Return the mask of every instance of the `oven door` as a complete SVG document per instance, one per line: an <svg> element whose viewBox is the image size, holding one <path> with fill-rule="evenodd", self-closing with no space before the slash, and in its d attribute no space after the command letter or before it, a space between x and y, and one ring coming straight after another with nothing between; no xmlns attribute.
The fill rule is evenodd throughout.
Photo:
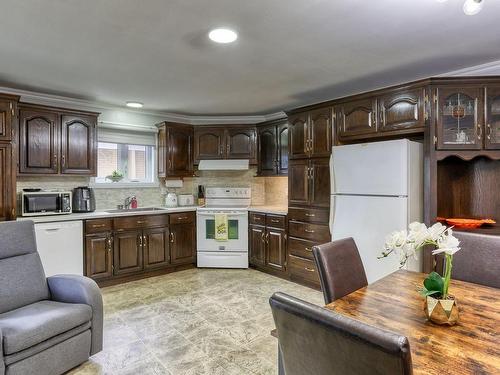
<svg viewBox="0 0 500 375"><path fill-rule="evenodd" d="M248 213L245 211L208 211L197 211L197 247L198 251L221 252L248 252ZM215 213L223 213L227 214L228 222L228 241L215 241Z"/></svg>

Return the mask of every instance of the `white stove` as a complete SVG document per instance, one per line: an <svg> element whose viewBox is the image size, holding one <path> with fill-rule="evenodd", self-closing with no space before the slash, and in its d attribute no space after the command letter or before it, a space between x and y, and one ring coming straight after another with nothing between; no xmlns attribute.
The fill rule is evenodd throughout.
<svg viewBox="0 0 500 375"><path fill-rule="evenodd" d="M251 200L251 188L230 188L212 187L205 190L206 205L197 209L197 267L224 268L248 268L248 210ZM228 241L219 241L215 240L215 215L218 213L223 213L227 215L228 223Z"/></svg>

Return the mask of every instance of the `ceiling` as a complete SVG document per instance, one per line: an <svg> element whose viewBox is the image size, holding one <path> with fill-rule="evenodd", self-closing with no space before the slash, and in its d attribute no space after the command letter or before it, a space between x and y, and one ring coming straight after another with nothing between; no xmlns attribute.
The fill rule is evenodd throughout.
<svg viewBox="0 0 500 375"><path fill-rule="evenodd" d="M500 0L485 0L484 10L476 16L465 16L462 11L462 0L439 3L435 0L256 0L246 1L224 0L3 0L0 27L0 85L121 106L128 100L144 101L146 110L208 115L235 114L257 115L270 113L375 88L439 74L500 59L498 19L500 12ZM207 31L217 26L227 26L239 31L239 41L230 45L216 45L207 39Z"/></svg>

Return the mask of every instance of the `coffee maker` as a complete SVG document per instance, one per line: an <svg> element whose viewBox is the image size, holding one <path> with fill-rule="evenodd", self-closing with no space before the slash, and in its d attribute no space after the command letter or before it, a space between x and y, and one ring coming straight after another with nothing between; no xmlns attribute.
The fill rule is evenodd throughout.
<svg viewBox="0 0 500 375"><path fill-rule="evenodd" d="M91 212L95 211L95 197L93 189L89 187L78 187L73 190L73 202L72 211L75 212L82 213L87 212Z"/></svg>

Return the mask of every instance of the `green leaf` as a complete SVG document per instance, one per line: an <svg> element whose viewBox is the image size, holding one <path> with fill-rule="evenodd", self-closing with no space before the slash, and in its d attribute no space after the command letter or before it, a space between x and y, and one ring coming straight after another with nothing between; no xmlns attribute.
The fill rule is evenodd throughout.
<svg viewBox="0 0 500 375"><path fill-rule="evenodd" d="M439 274L435 272L431 272L424 281L423 283L426 290L430 292L439 293L443 294L444 282L443 278Z"/></svg>
<svg viewBox="0 0 500 375"><path fill-rule="evenodd" d="M441 293L438 291L427 290L426 288L423 288L420 292L421 295L425 297L432 295L439 294Z"/></svg>

